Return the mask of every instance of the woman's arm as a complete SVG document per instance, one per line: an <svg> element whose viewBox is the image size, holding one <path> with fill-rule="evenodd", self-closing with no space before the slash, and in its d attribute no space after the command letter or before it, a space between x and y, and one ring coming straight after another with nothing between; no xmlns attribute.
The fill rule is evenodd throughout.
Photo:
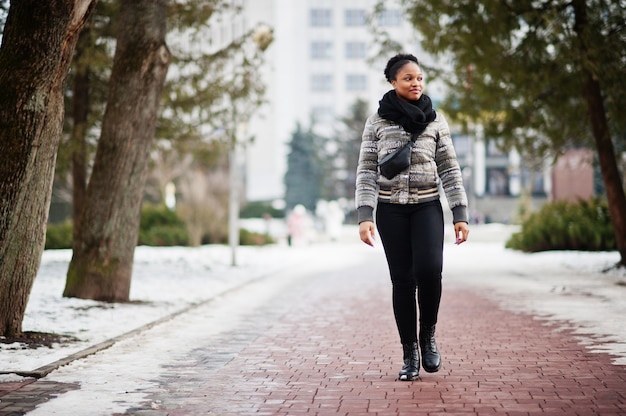
<svg viewBox="0 0 626 416"><path fill-rule="evenodd" d="M468 218L467 211L468 201L463 183L461 171L451 137L448 124L444 116L438 112L439 119L437 149L435 159L439 176L449 205L452 211L454 223L463 222L468 223Z"/></svg>
<svg viewBox="0 0 626 416"><path fill-rule="evenodd" d="M378 149L376 133L371 120L373 116L371 116L366 122L363 132L356 175L356 181L355 204L357 209L358 221L360 223L364 221L373 221L373 212L376 204L377 196L378 164Z"/></svg>

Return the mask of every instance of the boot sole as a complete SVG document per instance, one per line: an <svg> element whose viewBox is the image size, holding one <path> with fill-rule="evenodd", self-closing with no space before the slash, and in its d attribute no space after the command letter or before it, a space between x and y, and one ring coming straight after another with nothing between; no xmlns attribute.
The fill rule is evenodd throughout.
<svg viewBox="0 0 626 416"><path fill-rule="evenodd" d="M414 381L419 379L419 375L411 376L406 375L402 375L400 376L399 376L398 380L403 381Z"/></svg>

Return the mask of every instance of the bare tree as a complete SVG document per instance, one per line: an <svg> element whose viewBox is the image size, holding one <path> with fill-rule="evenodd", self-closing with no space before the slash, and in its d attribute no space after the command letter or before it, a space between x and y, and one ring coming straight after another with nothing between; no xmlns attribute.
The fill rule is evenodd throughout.
<svg viewBox="0 0 626 416"><path fill-rule="evenodd" d="M87 197L73 245L73 255L68 272L64 296L107 301L128 301L134 253L137 242L143 192L146 180L148 164L163 87L170 60L170 54L165 42L168 0L121 0L117 30L117 43L110 83L108 100L92 173L87 190Z"/></svg>
<svg viewBox="0 0 626 416"><path fill-rule="evenodd" d="M148 195L152 190L152 197L159 201L165 201L166 191L167 186L186 173L192 166L193 162L193 158L192 154L179 152L171 148L170 142L164 140L161 146L155 145L151 153L151 161L152 165L150 170L146 192ZM149 186L152 182L152 187Z"/></svg>
<svg viewBox="0 0 626 416"><path fill-rule="evenodd" d="M199 246L205 236L209 236L213 243L222 243L228 238L228 214L229 180L227 171L223 169L208 171L196 168L185 175L180 181L181 193L183 197L177 209L178 214L186 223L190 239L190 245Z"/></svg>
<svg viewBox="0 0 626 416"><path fill-rule="evenodd" d="M44 246L46 228L56 156L61 135L64 112L63 92L73 52L80 32L93 10L96 0L58 0L50 2L31 0L11 1L0 50L0 335L11 337L22 334L22 322L31 289L38 270Z"/></svg>

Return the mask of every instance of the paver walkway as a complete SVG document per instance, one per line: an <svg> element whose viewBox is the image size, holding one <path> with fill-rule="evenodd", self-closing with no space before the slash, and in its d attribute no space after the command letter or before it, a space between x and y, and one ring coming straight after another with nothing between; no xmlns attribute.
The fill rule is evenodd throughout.
<svg viewBox="0 0 626 416"><path fill-rule="evenodd" d="M126 415L348 415L626 415L626 367L613 365L608 355L592 353L566 331L557 329L556 324L500 309L498 305L468 289L445 284L437 336L444 363L442 370L433 374L422 372L420 381L402 382L395 380L401 364L401 349L392 317L389 282L381 276L385 267L366 262L353 268L317 274L313 277L296 278L262 306L251 311L238 324L214 337L206 345L198 345L183 359L179 358L163 364L157 387L144 391L145 402L126 410ZM45 378L10 393L15 405L20 406L20 393L43 392L49 387ZM250 296L256 289L251 288L235 296ZM18 414L12 406L14 414L0 409L0 415ZM23 410L28 410L28 403L22 402Z"/></svg>
<svg viewBox="0 0 626 416"><path fill-rule="evenodd" d="M365 297L346 302L344 297L325 297L303 302L225 365L212 369L209 349L183 367L171 368L167 383L162 386L167 391L152 397L164 415L216 414L221 415L414 415L537 415L626 415L626 367L611 365L609 356L590 353L571 336L528 316L502 311L494 304L467 291L447 289L441 314L438 339L445 363L443 369L435 374L421 373L421 380L412 382L396 382L401 354L385 295L373 289ZM136 411L127 414L144 414Z"/></svg>

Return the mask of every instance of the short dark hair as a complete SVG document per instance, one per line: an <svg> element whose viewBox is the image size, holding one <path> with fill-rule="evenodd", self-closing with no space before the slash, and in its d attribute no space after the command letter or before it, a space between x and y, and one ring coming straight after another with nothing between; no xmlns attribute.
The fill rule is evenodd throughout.
<svg viewBox="0 0 626 416"><path fill-rule="evenodd" d="M414 55L410 54L398 54L390 58L384 70L384 74L388 82L395 80L397 73L401 67L408 63L412 62L419 65L418 59Z"/></svg>

